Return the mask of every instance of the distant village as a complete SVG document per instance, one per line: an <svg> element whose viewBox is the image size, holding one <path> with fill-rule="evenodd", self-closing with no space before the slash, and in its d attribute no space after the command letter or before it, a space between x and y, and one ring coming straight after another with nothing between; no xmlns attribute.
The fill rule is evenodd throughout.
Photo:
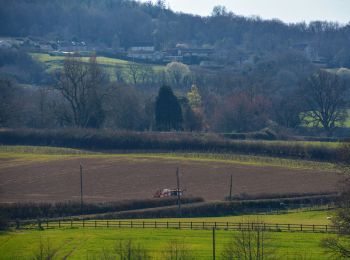
<svg viewBox="0 0 350 260"><path fill-rule="evenodd" d="M71 53L79 52L83 55L88 55L95 52L104 55L137 62L160 64L166 64L173 61L181 62L190 65L198 65L204 68L217 69L225 67L217 61L218 57L227 55L225 50L217 50L212 47L211 48L189 47L187 44L179 43L175 47L162 50L156 50L155 46L146 43L138 44L127 49L119 48L115 49L101 45L89 43L82 41L68 41L64 40L48 41L39 38L31 37L25 38L0 38L0 49L19 48L27 51L38 52L44 52L54 56L62 56ZM317 51L308 43L298 43L290 46L290 49L302 52L312 62L319 67L327 67L327 61L318 55ZM237 58L236 64L240 65L245 64L253 63L253 55L244 54Z"/></svg>

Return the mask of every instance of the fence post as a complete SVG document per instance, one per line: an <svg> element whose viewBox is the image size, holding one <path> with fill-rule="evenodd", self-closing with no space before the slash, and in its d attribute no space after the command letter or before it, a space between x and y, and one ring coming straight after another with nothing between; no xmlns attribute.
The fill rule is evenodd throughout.
<svg viewBox="0 0 350 260"><path fill-rule="evenodd" d="M119 222L118 225L119 223L119 228L121 228L121 221L119 221Z"/></svg>
<svg viewBox="0 0 350 260"><path fill-rule="evenodd" d="M18 219L16 219L16 229L20 229L20 223Z"/></svg>
<svg viewBox="0 0 350 260"><path fill-rule="evenodd" d="M36 220L38 221L38 229L41 230L42 228L41 224L41 220L40 219Z"/></svg>
<svg viewBox="0 0 350 260"><path fill-rule="evenodd" d="M191 228L190 228L192 231L192 220L191 223Z"/></svg>
<svg viewBox="0 0 350 260"><path fill-rule="evenodd" d="M130 221L130 227L133 228L133 221Z"/></svg>
<svg viewBox="0 0 350 260"><path fill-rule="evenodd" d="M49 227L49 223L48 219L46 219L46 224L48 230Z"/></svg>
<svg viewBox="0 0 350 260"><path fill-rule="evenodd" d="M82 222L83 220L83 229L85 226L85 220L83 218Z"/></svg>
<svg viewBox="0 0 350 260"><path fill-rule="evenodd" d="M97 226L97 221L95 220L94 224L95 222L95 229Z"/></svg>
<svg viewBox="0 0 350 260"><path fill-rule="evenodd" d="M59 228L61 228L61 222L62 221L58 220Z"/></svg>
<svg viewBox="0 0 350 260"><path fill-rule="evenodd" d="M143 230L145 227L145 222L143 220L142 224Z"/></svg>
<svg viewBox="0 0 350 260"><path fill-rule="evenodd" d="M167 220L167 230L169 227L169 222Z"/></svg>
<svg viewBox="0 0 350 260"><path fill-rule="evenodd" d="M213 260L217 259L216 258L216 251L215 253L216 249L216 244L215 246L216 242L215 239L216 241L215 232L215 228L213 228Z"/></svg>
<svg viewBox="0 0 350 260"><path fill-rule="evenodd" d="M204 221L203 224L203 228L202 228L204 231Z"/></svg>
<svg viewBox="0 0 350 260"><path fill-rule="evenodd" d="M73 223L72 218L70 222L71 224L71 229L73 227Z"/></svg>
<svg viewBox="0 0 350 260"><path fill-rule="evenodd" d="M109 228L109 221L107 219L107 228Z"/></svg>

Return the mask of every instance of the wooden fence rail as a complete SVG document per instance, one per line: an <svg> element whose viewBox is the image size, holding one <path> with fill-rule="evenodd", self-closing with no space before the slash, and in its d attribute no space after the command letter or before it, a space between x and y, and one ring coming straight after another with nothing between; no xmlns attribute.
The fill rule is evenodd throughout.
<svg viewBox="0 0 350 260"><path fill-rule="evenodd" d="M218 230L250 230L259 229L274 232L299 232L322 233L340 233L337 227L330 225L318 225L296 224L282 224L260 223L245 223L223 222L198 222L196 221L192 222L170 221L148 221L104 220L61 220L55 221L39 220L36 222L27 223L23 222L16 222L12 224L18 229L44 229L67 228L131 228L174 229L210 230L214 228Z"/></svg>

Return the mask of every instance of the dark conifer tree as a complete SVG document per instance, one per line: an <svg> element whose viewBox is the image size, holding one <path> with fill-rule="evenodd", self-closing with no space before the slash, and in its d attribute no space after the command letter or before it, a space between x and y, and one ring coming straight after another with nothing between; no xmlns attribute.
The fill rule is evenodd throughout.
<svg viewBox="0 0 350 260"><path fill-rule="evenodd" d="M181 107L177 98L174 94L172 90L169 86L162 86L159 90L157 98L156 97L155 116L157 129L163 131L178 130L182 130L182 122L183 120Z"/></svg>

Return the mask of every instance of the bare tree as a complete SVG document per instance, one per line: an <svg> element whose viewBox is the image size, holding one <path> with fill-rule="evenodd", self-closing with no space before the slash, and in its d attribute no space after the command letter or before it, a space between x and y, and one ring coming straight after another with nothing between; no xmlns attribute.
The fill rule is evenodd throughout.
<svg viewBox="0 0 350 260"><path fill-rule="evenodd" d="M128 69L127 71L131 79L133 84L135 85L139 82L140 72L140 65L134 62L130 62L129 64L128 62L127 69Z"/></svg>
<svg viewBox="0 0 350 260"><path fill-rule="evenodd" d="M115 248L115 252L117 256L117 259L124 260L146 260L151 259L151 258L147 250L143 248L140 244L136 244L131 240L128 240L124 241L119 241L116 246Z"/></svg>
<svg viewBox="0 0 350 260"><path fill-rule="evenodd" d="M83 63L80 57L74 56L69 56L65 59L63 68L57 76L57 82L54 87L60 92L69 105L72 115L72 121L75 126L80 127L99 127L103 121L102 100L103 95L102 88L104 78L103 74L96 61L96 57L91 57L88 64Z"/></svg>
<svg viewBox="0 0 350 260"><path fill-rule="evenodd" d="M271 239L267 235L267 233L264 228L263 222L259 221L248 221L243 225L241 230L234 234L230 242L226 244L223 250L221 255L221 259L226 260L233 260L237 259L248 260L258 260L269 259L273 257L273 253L269 247L268 249L268 243Z"/></svg>
<svg viewBox="0 0 350 260"><path fill-rule="evenodd" d="M330 135L335 127L342 124L346 118L345 100L346 86L335 74L329 73L323 70L320 70L312 75L302 87L301 92L306 105L304 115L304 119L307 123L311 123L314 127L322 126L326 131Z"/></svg>
<svg viewBox="0 0 350 260"><path fill-rule="evenodd" d="M54 259L58 251L58 249L53 247L49 239L48 239L45 241L44 242L41 236L40 239L38 247L36 252L32 258L32 260L50 260Z"/></svg>
<svg viewBox="0 0 350 260"><path fill-rule="evenodd" d="M195 257L191 254L191 250L184 243L177 240L171 240L167 245L162 253L162 258L160 259L169 260L193 260L194 258Z"/></svg>

